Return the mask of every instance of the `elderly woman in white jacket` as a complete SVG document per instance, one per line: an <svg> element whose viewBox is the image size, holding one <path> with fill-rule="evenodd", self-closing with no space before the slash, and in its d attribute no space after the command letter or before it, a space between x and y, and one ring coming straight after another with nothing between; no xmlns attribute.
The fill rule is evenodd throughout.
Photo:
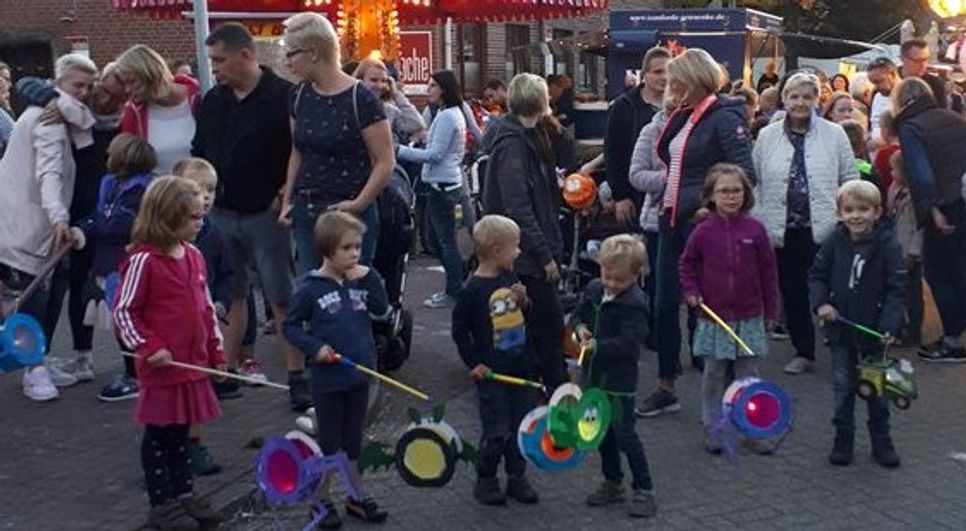
<svg viewBox="0 0 966 531"><path fill-rule="evenodd" d="M783 369L789 374L799 374L809 369L815 354L815 337L807 290L807 275L818 246L833 230L836 224L836 191L843 182L859 177L848 138L840 126L817 116L815 111L820 91L819 80L812 74L801 72L791 75L781 94L787 112L784 118L761 129L752 153L758 180L756 191L756 205L752 213L764 224L776 249L780 286L787 324L796 355Z"/></svg>
<svg viewBox="0 0 966 531"><path fill-rule="evenodd" d="M58 58L55 68L55 83L59 96L56 100L63 122L45 123L42 118L45 109L36 106L28 107L16 122L4 157L0 162L0 181L4 190L0 197L0 282L3 286L4 298L14 297L34 279L57 248L74 241L75 246L83 246L83 234L69 228L69 207L73 196L75 169L71 146L84 147L94 142L90 130L96 120L83 102L91 88L96 74L96 65L84 55L70 54ZM37 401L53 400L59 396L46 368L42 365L26 369L23 380L25 396ZM30 315L45 326L49 287L43 285L21 305L20 311Z"/></svg>

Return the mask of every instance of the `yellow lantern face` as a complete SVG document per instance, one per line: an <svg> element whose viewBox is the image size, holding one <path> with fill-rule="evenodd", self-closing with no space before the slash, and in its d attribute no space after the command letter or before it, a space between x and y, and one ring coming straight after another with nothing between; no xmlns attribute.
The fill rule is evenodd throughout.
<svg viewBox="0 0 966 531"><path fill-rule="evenodd" d="M966 15L966 0L928 0L929 7L939 16L943 18L948 18L962 15Z"/></svg>

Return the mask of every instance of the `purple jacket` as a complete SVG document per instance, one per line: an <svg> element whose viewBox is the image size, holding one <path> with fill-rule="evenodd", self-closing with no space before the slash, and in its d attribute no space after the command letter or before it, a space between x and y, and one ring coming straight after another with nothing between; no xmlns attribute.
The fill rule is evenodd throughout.
<svg viewBox="0 0 966 531"><path fill-rule="evenodd" d="M680 280L684 297L700 296L706 304L726 321L734 321L763 316L767 320L777 319L777 279L776 258L765 228L760 222L745 214L730 218L724 218L712 212L708 218L696 226L689 238L679 263Z"/></svg>

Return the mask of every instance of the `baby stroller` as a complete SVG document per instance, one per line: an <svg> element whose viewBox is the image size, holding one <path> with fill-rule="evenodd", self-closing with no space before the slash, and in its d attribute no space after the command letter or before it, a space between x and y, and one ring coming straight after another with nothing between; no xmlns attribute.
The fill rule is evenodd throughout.
<svg viewBox="0 0 966 531"><path fill-rule="evenodd" d="M398 370L410 355L413 323L413 314L403 307L407 267L415 233L415 217L414 213L415 197L413 185L405 169L397 164L390 177L389 183L377 199L380 218L380 228L376 254L373 265L384 278L391 311L387 320L373 320L373 329L376 340L378 369L382 371Z"/></svg>

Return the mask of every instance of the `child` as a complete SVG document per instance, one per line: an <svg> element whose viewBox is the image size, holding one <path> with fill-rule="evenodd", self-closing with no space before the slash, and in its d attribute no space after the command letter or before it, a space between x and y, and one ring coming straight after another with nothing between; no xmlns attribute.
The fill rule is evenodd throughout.
<svg viewBox="0 0 966 531"><path fill-rule="evenodd" d="M187 179L195 183L201 189L204 215L201 228L193 242L205 259L207 267L207 286L215 305L216 317L223 321L230 303L229 286L233 272L228 259L225 241L221 233L208 215L213 204L217 182L216 170L204 159L190 157L177 162L172 171L175 176ZM193 472L197 475L213 475L221 471L221 467L207 448L201 442L199 426L192 425L190 433L190 452ZM220 382L214 382L215 393L221 400L224 388L238 390L238 382L234 380L224 379ZM244 371L246 376L267 379L260 369L250 373Z"/></svg>
<svg viewBox="0 0 966 531"><path fill-rule="evenodd" d="M837 216L841 225L822 243L809 275L810 302L819 319L823 321L831 349L835 410L833 422L836 428L834 446L828 460L832 465L845 466L852 462L855 429L854 408L857 385L857 366L861 356L881 357L883 346L873 338L837 321L839 315L851 321L877 329L887 335L884 341L888 345L899 328L905 311L906 271L901 248L895 236L886 224L877 223L882 211L881 198L875 186L865 181L857 180L844 183L837 192ZM879 396L868 398L869 428L873 457L880 466L891 468L899 467L900 461L889 434L889 412L886 402Z"/></svg>
<svg viewBox="0 0 966 531"><path fill-rule="evenodd" d="M119 335L126 345L137 353L136 366L140 389L135 417L145 428L141 449L141 460L151 507L148 525L161 529L182 528L185 513L203 526L217 525L219 517L210 507L192 496L192 478L189 448L189 425L208 422L220 416L221 411L208 377L202 372L171 366L171 361L225 370L226 363L213 305L206 284L206 266L202 254L191 244L201 227L203 208L200 191L194 183L174 176L163 176L154 180L146 191L133 228L130 257L121 267L122 282L113 316Z"/></svg>
<svg viewBox="0 0 966 531"><path fill-rule="evenodd" d="M481 503L487 505L504 505L508 496L527 504L537 503L538 497L524 476L525 463L516 440L516 428L532 407L532 391L526 388L509 386L485 380L487 370L528 378L535 368L535 360L526 342L526 332L522 310L527 304L526 290L513 273L514 262L519 254L520 230L514 220L498 215L487 215L475 224L473 232L474 245L479 264L460 292L452 316L452 336L461 357L477 384L482 435L477 463L477 480L473 496ZM508 477L506 493L502 492L496 474L501 457Z"/></svg>
<svg viewBox="0 0 966 531"><path fill-rule="evenodd" d="M853 151L856 168L859 173L861 179L871 182L878 188L882 198L886 193L886 188L881 177L872 163L868 160L869 156L866 140L867 136L866 129L859 121L852 119L841 121L840 125L846 133Z"/></svg>
<svg viewBox="0 0 966 531"><path fill-rule="evenodd" d="M922 261L923 231L918 228L911 196L904 173L904 159L901 151L895 151L889 160L893 177L893 181L888 193L888 213L893 222L896 235L904 254L906 267L908 271L907 284L907 313L903 329L899 336L899 341L902 345L927 351L927 347L921 345L921 332L924 310L922 287L923 266Z"/></svg>
<svg viewBox="0 0 966 531"><path fill-rule="evenodd" d="M112 305L114 301L106 301L104 291L109 277L117 272L120 265L126 257L125 247L129 244L132 227L139 210L141 199L152 178L151 172L156 164L156 156L152 147L144 140L130 134L118 134L108 146L106 167L109 173L103 176L100 183L95 213L80 221L79 227L94 245L92 265L85 288L86 308L85 323L94 326L100 309ZM99 392L98 399L107 402L137 398L138 392L134 359L123 355L124 373L117 375ZM91 353L85 353L75 361L71 371L75 376L87 372L94 376ZM129 352L122 342L118 340L122 352Z"/></svg>
<svg viewBox="0 0 966 531"><path fill-rule="evenodd" d="M354 482L363 491L357 464L361 451L363 425L368 403L369 380L363 373L338 362L338 355L369 367L376 367L376 352L370 317L386 315L390 310L381 277L375 270L359 264L360 254L365 225L352 215L336 211L323 214L316 222L314 229L315 246L323 261L321 267L307 273L302 284L296 291L283 325L284 337L305 355L311 365L313 393L320 446L325 456L344 451L350 463ZM365 521L383 523L388 514L379 508L374 500L363 494L362 499L347 498L346 512ZM327 513L319 525L321 529L336 529L342 522L328 497L328 475L321 490Z"/></svg>
<svg viewBox="0 0 966 531"><path fill-rule="evenodd" d="M571 318L571 323L581 342L581 347L589 348L584 363L584 381L607 392L614 403L614 418L599 449L604 480L599 489L587 497L588 506L601 506L619 502L624 498L620 452L626 455L633 479L632 483L633 493L628 512L633 517L649 517L656 513L648 464L642 443L635 430L634 400L638 378L638 360L647 336L647 299L638 283L639 276L649 274L645 246L639 239L627 234L608 237L602 244L599 254L602 278L593 281L586 287Z"/></svg>
<svg viewBox="0 0 966 531"><path fill-rule="evenodd" d="M775 255L764 225L747 214L754 204L752 186L743 169L736 165L721 163L710 168L702 190L702 202L712 212L695 229L689 237L679 263L682 291L687 304L699 313L694 339L694 354L705 358L702 380L704 440L705 450L712 454L719 454L722 449L721 432L722 418L721 403L729 366L733 367L734 379L757 375L759 358L767 354L766 328L771 330L777 317L777 275ZM706 304L731 326L755 354L749 355L714 322L698 309L701 303ZM771 453L771 445L766 442L758 441L750 444L757 453Z"/></svg>

